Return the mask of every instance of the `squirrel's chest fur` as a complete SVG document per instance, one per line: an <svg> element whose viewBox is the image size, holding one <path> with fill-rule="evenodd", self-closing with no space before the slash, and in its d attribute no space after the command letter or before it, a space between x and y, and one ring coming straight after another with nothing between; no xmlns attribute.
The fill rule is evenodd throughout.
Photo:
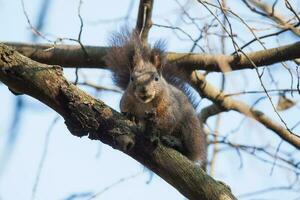
<svg viewBox="0 0 300 200"><path fill-rule="evenodd" d="M181 99L176 96L184 97L178 89L168 84L168 92L161 96L148 103L142 103L130 92L125 91L124 95L123 95L120 103L120 107L122 112L128 112L136 118L140 123L144 123L146 115L144 114L147 112L155 112L155 118L156 124L161 130L163 134L172 134L177 135L181 127L182 123L181 123L183 115L177 112L181 112L181 108L187 105L183 105L190 102L186 99Z"/></svg>

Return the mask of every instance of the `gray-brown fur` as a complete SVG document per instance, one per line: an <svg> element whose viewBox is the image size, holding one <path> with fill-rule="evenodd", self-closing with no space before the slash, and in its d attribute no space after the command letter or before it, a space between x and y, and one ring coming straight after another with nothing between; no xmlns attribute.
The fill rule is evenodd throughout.
<svg viewBox="0 0 300 200"><path fill-rule="evenodd" d="M194 108L186 95L179 89L184 89L184 92L190 93L182 80L169 76L167 82L163 75L167 72L166 68L171 66L166 63L162 42L158 42L151 48L144 46L136 33L130 34L127 30L121 33L115 34L112 38L112 47L105 59L107 64L112 70L115 83L120 87L125 90L120 103L120 108L122 112L129 113L135 117L141 123L145 123L148 112L154 112L156 125L160 132L161 136L171 135L181 140L183 144L183 148L182 153L190 159L194 161L205 161L205 137L201 127Z"/></svg>

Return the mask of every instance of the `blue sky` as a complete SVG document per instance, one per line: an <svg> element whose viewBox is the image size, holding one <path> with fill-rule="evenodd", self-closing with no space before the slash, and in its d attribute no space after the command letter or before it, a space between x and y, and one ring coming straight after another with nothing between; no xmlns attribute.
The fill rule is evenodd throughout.
<svg viewBox="0 0 300 200"><path fill-rule="evenodd" d="M96 199L162 199L184 199L179 192L157 176L147 185L150 175L143 166L124 154L98 142L72 136L65 127L63 120L60 117L50 134L46 157L39 180L36 195L37 200L50 200L63 199L74 193L90 192L95 193L121 179L138 173L138 176L113 187ZM46 134L52 121L57 117L56 113L44 105L29 97L24 96L26 106L23 115L17 144L0 180L0 200L31 199L32 191L45 143ZM241 194L270 186L287 185L290 175L286 172L276 168L273 174L269 176L271 167L248 155L243 155L243 168L240 170L240 160L234 151L219 154L217 168L214 177L227 183L232 189L235 194ZM111 19L126 15L130 1L106 1L84 0L81 11L84 22L82 40L83 44L90 45L105 46L110 33L123 26L125 22L96 23L100 20ZM48 38L77 38L80 24L77 14L78 1L65 1L53 0L50 9L43 31ZM31 33L22 9L21 2L17 0L10 1L0 0L0 22L1 26L0 41L30 42ZM258 144L272 143L275 147L280 141L274 134L251 120L246 120L241 131L231 137L232 141L241 142L252 142ZM0 85L0 153L4 146L12 118L15 96L11 94L5 86ZM160 38L167 39L168 45L168 50L185 52L189 50L191 46L190 41L179 41L170 30L160 29L154 26L149 37L151 41ZM239 91L245 88L250 89L256 89L260 87L254 71L247 70L248 82L244 80L243 72L235 72L227 75L228 83L235 86L228 87L227 91ZM169 19L176 23L175 17L179 11L174 1L156 1L153 14L155 23L166 23ZM81 70L89 79L100 84L111 84L109 73L102 70ZM233 112L223 114L220 132L227 133L240 119L240 115ZM41 0L24 0L26 10L33 25L37 16ZM97 97L117 110L120 94L107 92L97 94ZM264 197L272 199L290 199L296 195L278 191ZM272 68L275 76L280 82L281 87L289 86L288 76L281 73ZM135 1L128 23L130 27L135 25L135 18L139 1ZM298 115L291 111L287 111L281 114L292 123L297 122ZM266 101L257 106L275 118L271 108ZM215 85L219 85L219 75L213 74L208 77ZM282 44L288 43L294 39L291 35L285 35L285 38L280 38ZM74 70L64 70L66 75L70 80L74 80ZM252 97L242 97L241 99L249 102L253 101ZM275 42L266 44L270 47L279 45ZM242 28L238 33L248 35ZM205 16L206 12L198 13L199 17ZM83 88L94 95L94 90ZM199 6L191 10L196 14ZM193 28L185 29L193 34ZM232 47L228 46L228 52L232 52ZM289 149L289 145L283 145L283 148ZM217 45L219 41L213 41L213 45ZM210 120L210 124L214 125L214 120ZM202 107L208 103L204 100ZM39 38L38 42L46 42Z"/></svg>

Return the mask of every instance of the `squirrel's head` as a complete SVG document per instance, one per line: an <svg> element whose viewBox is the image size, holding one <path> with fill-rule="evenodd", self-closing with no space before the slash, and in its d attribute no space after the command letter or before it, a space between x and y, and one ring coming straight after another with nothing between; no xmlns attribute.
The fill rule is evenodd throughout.
<svg viewBox="0 0 300 200"><path fill-rule="evenodd" d="M149 103L161 94L165 88L165 82L163 78L161 73L163 65L162 55L158 54L157 52L153 51L150 56L150 58L144 59L137 53L133 58L133 63L130 74L130 82L129 86L133 91L134 96L140 101L144 103Z"/></svg>

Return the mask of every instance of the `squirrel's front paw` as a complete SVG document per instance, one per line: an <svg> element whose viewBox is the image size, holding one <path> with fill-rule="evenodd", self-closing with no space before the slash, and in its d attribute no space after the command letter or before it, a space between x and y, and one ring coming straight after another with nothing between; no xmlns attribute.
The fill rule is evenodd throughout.
<svg viewBox="0 0 300 200"><path fill-rule="evenodd" d="M145 119L148 121L155 121L156 115L156 110L154 109L149 110L151 111L145 111Z"/></svg>
<svg viewBox="0 0 300 200"><path fill-rule="evenodd" d="M146 139L147 139L152 143L155 145L157 145L159 141L159 138L160 132L157 128L156 111L156 109L152 109L149 111L145 111L145 134L144 134Z"/></svg>
<svg viewBox="0 0 300 200"><path fill-rule="evenodd" d="M145 112L145 118L152 119L150 118L155 118L156 116L156 110L155 109L151 109L151 110L148 111L147 109Z"/></svg>
<svg viewBox="0 0 300 200"><path fill-rule="evenodd" d="M127 112L122 112L122 114L126 116L126 118L135 123L136 124L140 123L139 122L135 115L131 114L133 113Z"/></svg>

